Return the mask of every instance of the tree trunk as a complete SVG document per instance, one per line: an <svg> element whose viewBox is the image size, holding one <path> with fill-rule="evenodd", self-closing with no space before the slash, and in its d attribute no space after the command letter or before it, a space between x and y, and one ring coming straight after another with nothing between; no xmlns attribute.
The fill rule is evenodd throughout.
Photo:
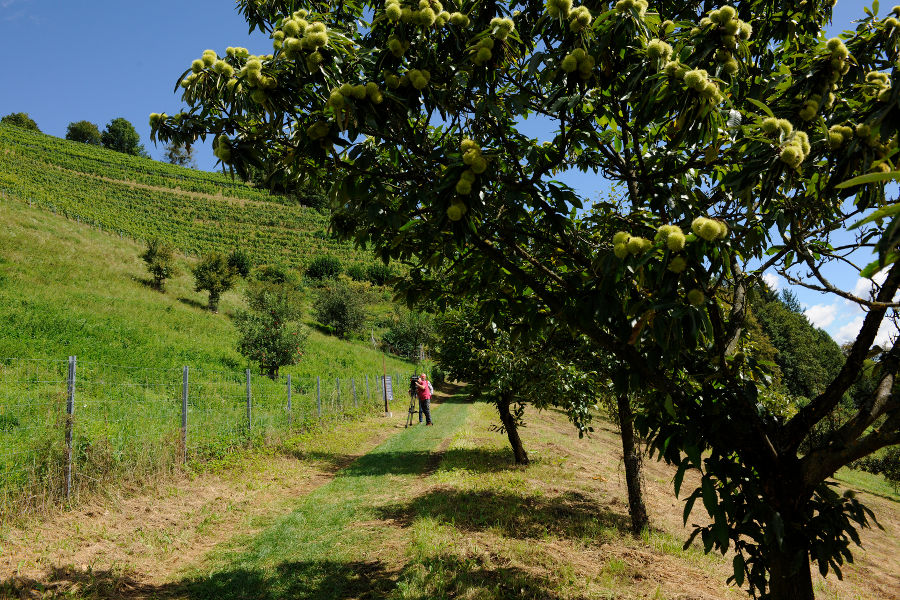
<svg viewBox="0 0 900 600"><path fill-rule="evenodd" d="M517 425L514 418L511 413L510 408L512 398L512 394L505 394L498 400L497 405L499 414L513 451L516 464L529 464L529 460L518 433Z"/></svg>
<svg viewBox="0 0 900 600"><path fill-rule="evenodd" d="M792 546L787 538L785 538L783 547L779 549L773 549L768 552L769 580L769 591L771 600L814 600L815 595L813 589L808 552L802 547Z"/></svg>
<svg viewBox="0 0 900 600"><path fill-rule="evenodd" d="M642 495L641 480L641 457L636 448L632 421L633 417L628 394L619 394L617 398L617 404L621 438L623 450L630 515L632 524L632 532L637 535L650 524Z"/></svg>
<svg viewBox="0 0 900 600"><path fill-rule="evenodd" d="M209 291L209 310L212 312L217 313L219 304L220 294L217 292Z"/></svg>

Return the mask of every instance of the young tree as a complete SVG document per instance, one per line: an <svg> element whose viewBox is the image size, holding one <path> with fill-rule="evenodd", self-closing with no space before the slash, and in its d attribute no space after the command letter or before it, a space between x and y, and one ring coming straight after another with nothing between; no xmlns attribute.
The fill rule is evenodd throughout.
<svg viewBox="0 0 900 600"><path fill-rule="evenodd" d="M67 131L65 139L97 146L101 146L101 136L98 125L86 120L75 122L71 122L67 127Z"/></svg>
<svg viewBox="0 0 900 600"><path fill-rule="evenodd" d="M238 351L249 360L258 364L260 370L274 380L278 375L280 368L298 363L305 349L308 332L305 328L296 323L301 314L295 290L287 286L267 283L254 283L248 287L246 295L250 311L238 311L235 316L235 324L239 332Z"/></svg>
<svg viewBox="0 0 900 600"><path fill-rule="evenodd" d="M233 287L237 274L229 264L226 256L218 252L211 252L203 256L200 261L193 269L196 291L208 291L209 295L208 309L213 312L218 312L218 306L221 294Z"/></svg>
<svg viewBox="0 0 900 600"><path fill-rule="evenodd" d="M139 135L133 125L127 120L120 117L112 120L107 124L106 128L101 134L101 143L106 148L127 154L138 156L146 157L147 153L140 141Z"/></svg>
<svg viewBox="0 0 900 600"><path fill-rule="evenodd" d="M347 283L340 281L335 281L320 290L313 307L315 318L323 325L332 329L337 337L344 338L349 334L360 331L365 324L366 320L365 304L362 296L351 288Z"/></svg>
<svg viewBox="0 0 900 600"><path fill-rule="evenodd" d="M30 117L28 113L19 112L17 113L11 113L0 118L0 123L14 126L34 131L41 132L35 121Z"/></svg>
<svg viewBox="0 0 900 600"><path fill-rule="evenodd" d="M196 168L196 164L194 155L195 153L194 146L187 143L178 143L173 141L167 144L164 153L164 157L166 161L174 165L191 168Z"/></svg>
<svg viewBox="0 0 900 600"><path fill-rule="evenodd" d="M514 341L506 331L485 319L472 305L444 312L437 320L437 361L448 375L468 383L474 395L479 395L496 404L502 425L499 431L506 432L517 464L528 464L529 460L517 429L522 425L525 405L531 404L540 409L555 406L563 408L582 433L590 430L591 410L596 406L598 391L601 387L599 377L585 364L597 362L585 345L550 335L529 341L522 339ZM637 531L645 525L643 521Z"/></svg>
<svg viewBox="0 0 900 600"><path fill-rule="evenodd" d="M239 173L264 157L300 174L311 161L334 166L332 228L359 244L373 246L379 258L411 261L416 270L443 269L440 291L413 277L400 288L410 302L492 288L498 297L480 303L484 315L502 311L526 330L541 330L559 322L622 364L616 387L621 395L641 389L644 401L634 421L660 455L677 466L676 493L688 468L701 471L701 486L687 496L687 512L701 498L713 522L695 530L706 550L735 550L733 578L753 593L779 599L813 599L810 559L825 573L850 559L857 526L867 524L867 511L855 498L835 493L827 480L839 467L900 441L900 397L891 393L900 362L900 347L891 344L880 353L878 383L869 397L826 438L801 453L800 447L822 420L834 414L870 352L900 286L900 220L882 182L893 177L900 122L899 7L887 19L868 14L853 33L825 40L833 0L740 0L714 10L708 0L629 0L575 6L567 0L527 3L513 0L467 6L464 13L396 1L331 4L310 2L307 10L286 14L285 3L240 1L239 6L252 27L270 33L275 48L270 58L233 48L222 58L207 50L182 81L187 114L153 120L154 135L164 140L214 136L217 157ZM838 374L793 417L779 418L758 401L769 386L765 366L755 359L746 335L747 289L772 270L790 282L840 297L867 309L863 324ZM576 192L554 177L569 168L600 173L615 184L616 197L586 207ZM860 274L886 273L870 298L831 282L822 267L845 261L870 261ZM548 127L546 143L533 138L525 119Z"/></svg>
<svg viewBox="0 0 900 600"><path fill-rule="evenodd" d="M382 342L391 348L394 353L412 359L417 357L421 346L428 348L432 347L437 340L434 320L432 316L425 312L395 308L394 313L389 326L382 336Z"/></svg>
<svg viewBox="0 0 900 600"><path fill-rule="evenodd" d="M165 281L169 278L176 276L180 273L176 263L174 249L171 245L157 238L152 238L147 240L147 248L139 257L145 262L147 269L153 280L153 284L156 289L163 292L165 288Z"/></svg>

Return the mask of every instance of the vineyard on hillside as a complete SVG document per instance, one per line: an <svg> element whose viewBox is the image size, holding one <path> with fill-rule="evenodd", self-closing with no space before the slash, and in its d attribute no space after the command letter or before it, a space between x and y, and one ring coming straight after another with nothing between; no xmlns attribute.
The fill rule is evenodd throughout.
<svg viewBox="0 0 900 600"><path fill-rule="evenodd" d="M368 262L368 258L348 245L332 240L327 232L327 217L280 196L271 195L222 174L193 170L8 126L0 126L0 194L122 236L140 240L155 236L168 240L183 252L195 255L214 250L228 252L239 246L246 250L256 263L284 263L302 269L317 255L330 254L339 257L344 264Z"/></svg>

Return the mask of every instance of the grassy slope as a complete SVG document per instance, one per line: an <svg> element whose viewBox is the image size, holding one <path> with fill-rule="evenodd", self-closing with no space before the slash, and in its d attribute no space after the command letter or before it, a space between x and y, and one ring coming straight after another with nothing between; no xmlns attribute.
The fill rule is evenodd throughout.
<svg viewBox="0 0 900 600"><path fill-rule="evenodd" d="M32 532L22 531L4 541L14 550L6 565L26 558L23 577L7 577L5 589L48 590L50 598L172 598L229 600L298 598L388 598L392 600L537 598L556 600L605 599L725 599L746 597L743 592L724 583L730 572L730 557L706 556L696 548L680 549L688 531L681 524L682 503L671 495L672 470L656 462L646 462L646 494L654 529L637 539L629 535L621 454L615 432L602 422L590 438L580 439L562 414L529 412L523 438L534 463L526 468L515 467L504 437L489 429L496 418L491 404L458 404L458 398L435 409L435 428L418 427L401 432L342 472L331 482L297 497L273 484L268 500L263 493L257 500L275 505L275 509L238 517L210 502L181 519L172 519L170 507L190 492L182 489L167 501L163 496L106 512L102 503L76 522L61 518ZM861 492L886 529L862 531L865 549L853 549L858 562L845 570L845 581L816 578L816 594L821 600L898 598L898 577L896 501ZM299 457L345 466L347 448L360 440L337 437L323 446L314 443ZM270 470L251 458L246 469L230 485L235 491L269 486ZM199 542L205 530L217 545L209 552L188 551L187 562L170 558ZM140 525L145 505L170 517ZM139 525L143 532L135 539L125 534ZM704 518L701 507L690 519L697 523ZM231 497L228 484L214 493Z"/></svg>

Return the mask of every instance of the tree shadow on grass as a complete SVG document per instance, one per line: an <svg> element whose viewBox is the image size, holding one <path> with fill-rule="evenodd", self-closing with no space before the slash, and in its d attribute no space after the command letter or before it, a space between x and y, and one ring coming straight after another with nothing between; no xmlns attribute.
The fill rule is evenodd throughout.
<svg viewBox="0 0 900 600"><path fill-rule="evenodd" d="M613 530L617 537L630 531L629 516L599 505L595 499L574 491L551 497L492 491L468 491L449 488L437 488L404 504L383 508L381 517L393 519L408 525L418 518L430 518L449 524L462 531L473 532L491 529L509 538L522 539L541 539L551 536L563 538L596 541Z"/></svg>
<svg viewBox="0 0 900 600"><path fill-rule="evenodd" d="M0 599L35 598L89 598L99 600L136 600L159 599L221 600L366 599L383 598L395 585L396 573L391 573L378 561L360 562L341 562L326 560L287 562L268 569L237 567L161 585L145 583L140 577L107 570L79 570L68 568L53 568L40 579L20 578L16 577L0 582Z"/></svg>
<svg viewBox="0 0 900 600"><path fill-rule="evenodd" d="M191 307L202 310L208 310L208 304L195 299L181 296L177 298L179 302Z"/></svg>
<svg viewBox="0 0 900 600"><path fill-rule="evenodd" d="M391 475L411 475L420 474L427 475L435 471L445 470L452 470L458 466L472 472L481 473L496 472L514 468L513 456L509 448L497 449L452 449L441 452L415 451L374 452L359 457L347 454L300 450L286 450L285 455L301 460L307 460L323 464L326 471L337 472L337 477L361 477Z"/></svg>

